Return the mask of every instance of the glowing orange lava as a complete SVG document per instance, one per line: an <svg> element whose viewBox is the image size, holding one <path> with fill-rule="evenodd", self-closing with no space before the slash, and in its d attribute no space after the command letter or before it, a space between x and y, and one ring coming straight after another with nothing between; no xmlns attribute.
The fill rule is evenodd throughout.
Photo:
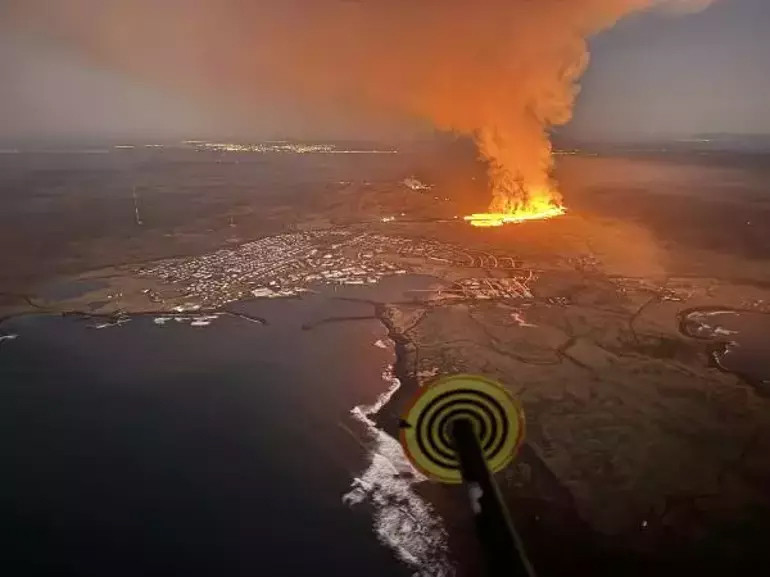
<svg viewBox="0 0 770 577"><path fill-rule="evenodd" d="M476 213L464 217L464 220L473 226L478 227L498 227L506 224L519 223L534 220L548 219L563 215L566 211L566 208L560 205L549 204L544 206L526 207L522 207L511 212L503 213Z"/></svg>

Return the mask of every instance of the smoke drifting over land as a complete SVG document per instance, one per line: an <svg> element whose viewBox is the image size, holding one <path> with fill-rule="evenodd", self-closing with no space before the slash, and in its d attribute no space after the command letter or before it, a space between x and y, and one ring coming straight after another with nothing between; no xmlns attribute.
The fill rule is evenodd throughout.
<svg viewBox="0 0 770 577"><path fill-rule="evenodd" d="M439 128L472 135L490 167L494 211L509 212L561 203L550 176L551 156L548 128L569 122L578 91L577 82L588 63L586 39L626 15L661 4L660 0L380 0L340 1L298 0L60 0L54 3L37 0L7 0L5 20L17 30L28 30L75 48L98 63L174 88L216 106L240 109L247 119L250 103L264 100L264 95L291 101L304 110L348 109L378 116L407 116L426 119ZM687 11L704 7L704 0L669 0L663 4Z"/></svg>

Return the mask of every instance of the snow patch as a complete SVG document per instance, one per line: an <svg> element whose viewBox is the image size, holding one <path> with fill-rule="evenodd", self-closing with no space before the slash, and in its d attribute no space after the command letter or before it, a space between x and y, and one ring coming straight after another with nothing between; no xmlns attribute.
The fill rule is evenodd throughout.
<svg viewBox="0 0 770 577"><path fill-rule="evenodd" d="M131 321L131 318L125 316L121 316L114 319L104 322L89 325L89 328L96 329L103 329L113 327L120 326L127 323Z"/></svg>
<svg viewBox="0 0 770 577"><path fill-rule="evenodd" d="M713 334L716 336L729 336L738 334L738 331L726 329L721 327L717 327L713 329Z"/></svg>
<svg viewBox="0 0 770 577"><path fill-rule="evenodd" d="M694 323L694 333L696 337L705 338L728 337L739 334L739 331L728 329L718 324L720 316L734 316L738 314L736 311L726 310L717 310L715 311L703 311L691 313L687 316L687 321Z"/></svg>
<svg viewBox="0 0 770 577"><path fill-rule="evenodd" d="M511 317L516 325L520 327L529 328L536 328L537 325L527 322L522 312L520 310L515 312L511 313Z"/></svg>
<svg viewBox="0 0 770 577"><path fill-rule="evenodd" d="M195 327L205 327L210 325L214 321L221 317L220 313L204 315L178 315L157 317L153 319L154 324L162 327L171 321L181 324L189 323L190 326Z"/></svg>
<svg viewBox="0 0 770 577"><path fill-rule="evenodd" d="M420 382L423 383L427 381L432 379L438 375L440 371L440 367L432 367L434 368L418 371L417 375Z"/></svg>
<svg viewBox="0 0 770 577"><path fill-rule="evenodd" d="M407 177L402 182L405 186L414 191L424 191L429 190L433 188L433 186L422 182L418 179L414 177Z"/></svg>

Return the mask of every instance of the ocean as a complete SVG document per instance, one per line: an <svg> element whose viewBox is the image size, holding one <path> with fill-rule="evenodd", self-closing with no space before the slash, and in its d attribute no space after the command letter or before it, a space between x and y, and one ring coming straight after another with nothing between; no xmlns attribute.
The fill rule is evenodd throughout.
<svg viewBox="0 0 770 577"><path fill-rule="evenodd" d="M163 322L153 315L134 316L125 324L97 330L98 320L72 316L21 316L2 322L0 334L18 336L0 343L0 452L3 462L0 501L3 550L2 573L8 575L297 575L318 574L384 576L410 575L419 569L429 576L446 570L440 526L395 469L404 463L373 467L383 451L381 434L363 414L378 408L397 385L389 371L394 359L392 344L368 301L410 299L409 289L424 287L431 279L405 276L386 279L379 286L331 288L299 298L238 302L230 311L195 325L182 317ZM401 500L436 533L410 546L387 486L393 479Z"/></svg>

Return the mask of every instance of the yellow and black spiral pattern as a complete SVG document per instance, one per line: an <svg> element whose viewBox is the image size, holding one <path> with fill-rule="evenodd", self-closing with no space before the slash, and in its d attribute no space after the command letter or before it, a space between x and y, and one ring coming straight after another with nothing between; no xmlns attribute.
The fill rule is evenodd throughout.
<svg viewBox="0 0 770 577"><path fill-rule="evenodd" d="M453 422L459 419L466 419L471 422L481 446L489 468L494 472L501 470L512 460L524 435L524 416L517 403L499 383L482 377L469 375L457 375L440 379L422 388L401 420L401 441L406 453L414 465L427 476L446 483L458 483L462 481L458 458L453 447L451 429Z"/></svg>

